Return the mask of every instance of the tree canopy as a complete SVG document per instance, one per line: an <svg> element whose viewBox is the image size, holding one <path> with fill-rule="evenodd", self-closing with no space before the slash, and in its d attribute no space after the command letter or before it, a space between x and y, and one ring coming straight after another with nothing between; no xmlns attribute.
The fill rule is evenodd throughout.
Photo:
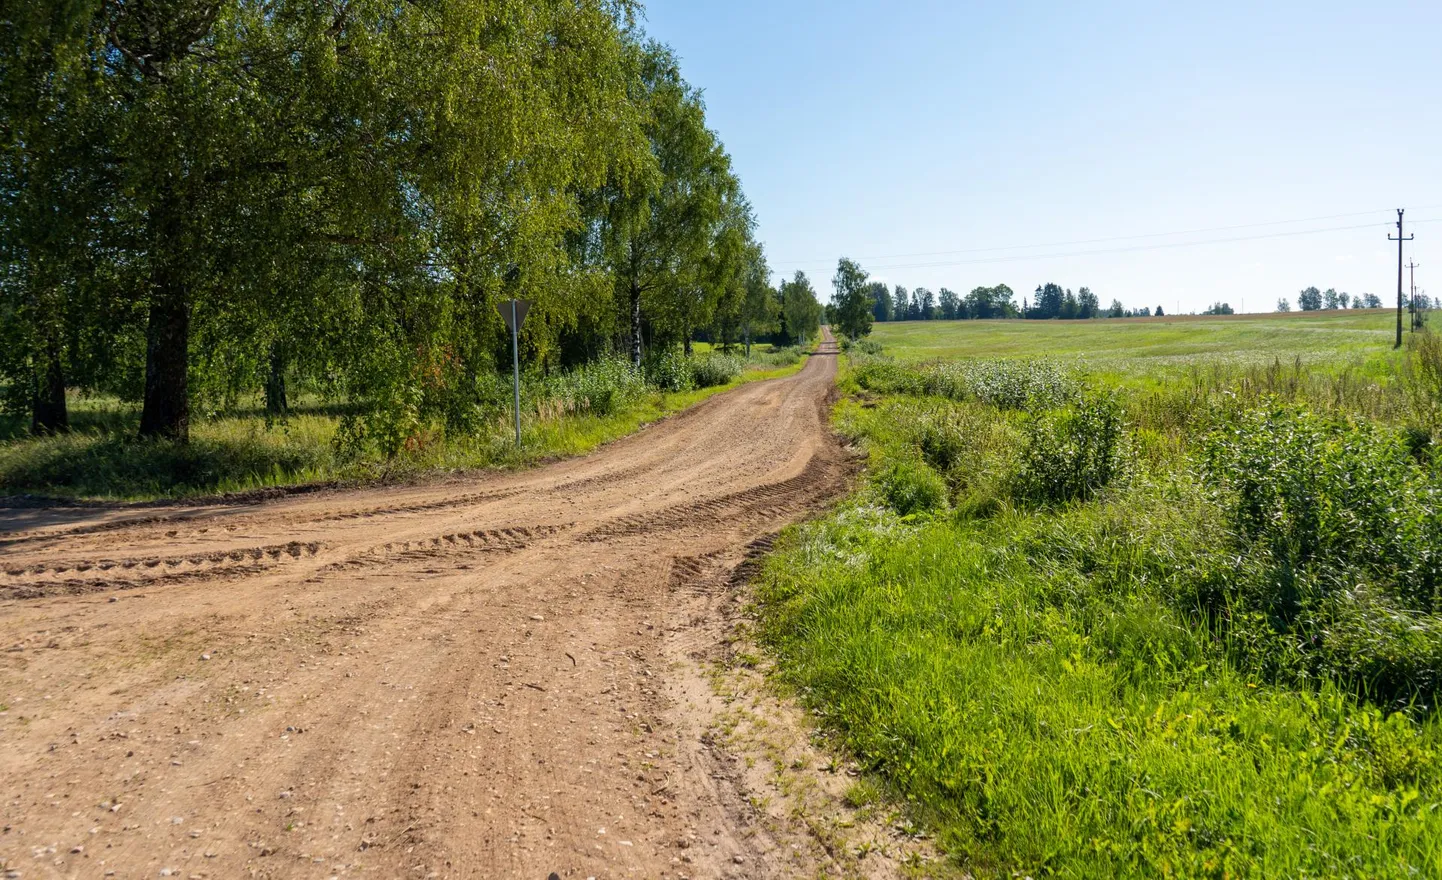
<svg viewBox="0 0 1442 880"><path fill-rule="evenodd" d="M871 295L868 283L868 274L853 260L842 258L839 262L833 281L834 293L832 301L834 308L836 329L848 338L855 340L871 333L873 321Z"/></svg>
<svg viewBox="0 0 1442 880"><path fill-rule="evenodd" d="M697 333L739 342L779 328L781 306L755 234L755 219L719 137L707 126L700 92L685 81L670 50L646 38L625 0L444 0L400 4L371 0L322 5L299 0L77 0L21 5L0 24L0 373L9 409L31 412L36 430L64 430L66 387L100 391L140 403L142 435L185 440L195 404L209 411L263 390L268 404L283 408L287 376L348 407L347 440L392 448L428 420L463 428L480 407L484 376L508 350L495 302L515 296L533 301L523 340L527 360L549 370L624 347L637 365L648 347L688 346Z"/></svg>

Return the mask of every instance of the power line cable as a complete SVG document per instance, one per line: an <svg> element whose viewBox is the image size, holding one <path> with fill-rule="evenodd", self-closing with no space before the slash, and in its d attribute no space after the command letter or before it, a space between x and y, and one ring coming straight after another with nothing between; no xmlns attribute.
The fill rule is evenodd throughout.
<svg viewBox="0 0 1442 880"><path fill-rule="evenodd" d="M869 266L868 270L876 272L911 269L932 268L1014 262L1113 254L1262 240L1374 228L1391 224L1371 223L1355 225L1273 233L1261 235L1131 246L1119 248L1040 254L1028 254L967 260L875 265ZM1437 222L1442 218L1414 221L1414 225Z"/></svg>
<svg viewBox="0 0 1442 880"><path fill-rule="evenodd" d="M1066 247L1122 241L1170 237L1256 228L1380 214L1390 214L1393 209L1377 209L1370 211L1354 212L1295 219L1205 228L1182 231L1106 237L1093 239L969 249L860 257L854 259L865 262L933 256L945 256L978 253L990 253L1048 247ZM805 261L777 261L777 266L792 266L830 264L830 259ZM1442 205L1427 205L1413 210L1429 210L1442 207ZM1365 228L1360 226L1340 228Z"/></svg>

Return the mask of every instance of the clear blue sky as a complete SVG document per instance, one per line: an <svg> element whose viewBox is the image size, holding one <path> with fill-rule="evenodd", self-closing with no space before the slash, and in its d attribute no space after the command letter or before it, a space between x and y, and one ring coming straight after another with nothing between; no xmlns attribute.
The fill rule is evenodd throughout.
<svg viewBox="0 0 1442 880"><path fill-rule="evenodd" d="M652 36L676 48L686 77L705 91L710 123L723 137L756 210L772 267L779 275L805 269L825 298L838 256L851 256L888 283L964 291L1004 281L1022 295L1045 281L1092 288L1106 301L1197 311L1218 299L1259 312L1308 285L1396 297L1396 246L1385 239L1398 207L1407 207L1419 288L1442 295L1442 2L963 3L789 0L649 0L645 24ZM1362 226L1320 234L1121 252L1119 248ZM1302 220L1246 229L1076 245L1056 243Z"/></svg>

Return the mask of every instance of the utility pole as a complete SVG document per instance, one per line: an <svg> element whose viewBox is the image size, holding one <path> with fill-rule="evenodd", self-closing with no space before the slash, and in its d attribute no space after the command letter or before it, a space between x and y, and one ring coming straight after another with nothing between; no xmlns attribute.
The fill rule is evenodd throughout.
<svg viewBox="0 0 1442 880"><path fill-rule="evenodd" d="M1403 330L1403 242L1414 240L1415 236L1403 236L1403 218L1405 209L1397 209L1398 217L1397 223L1398 235L1394 238L1389 234L1389 240L1398 240L1398 286L1396 338L1394 348L1398 349L1402 348Z"/></svg>
<svg viewBox="0 0 1442 880"><path fill-rule="evenodd" d="M1413 260L1408 263L1408 267L1410 275L1410 293L1411 329L1414 333L1418 329L1419 319L1417 292L1415 281L1415 269L1419 265Z"/></svg>

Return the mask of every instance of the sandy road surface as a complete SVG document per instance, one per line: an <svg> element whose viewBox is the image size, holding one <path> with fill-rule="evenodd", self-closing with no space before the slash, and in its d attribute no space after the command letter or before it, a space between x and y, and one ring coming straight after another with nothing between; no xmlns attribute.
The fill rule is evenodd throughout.
<svg viewBox="0 0 1442 880"><path fill-rule="evenodd" d="M825 404L836 371L833 345L792 378L743 386L588 457L514 475L434 486L327 493L232 507L0 512L0 867L21 877L527 877L788 876L786 855L738 818L741 808L691 709L697 676L682 663L720 638L712 619L730 571L775 531L835 497L847 482L848 462L825 429Z"/></svg>

